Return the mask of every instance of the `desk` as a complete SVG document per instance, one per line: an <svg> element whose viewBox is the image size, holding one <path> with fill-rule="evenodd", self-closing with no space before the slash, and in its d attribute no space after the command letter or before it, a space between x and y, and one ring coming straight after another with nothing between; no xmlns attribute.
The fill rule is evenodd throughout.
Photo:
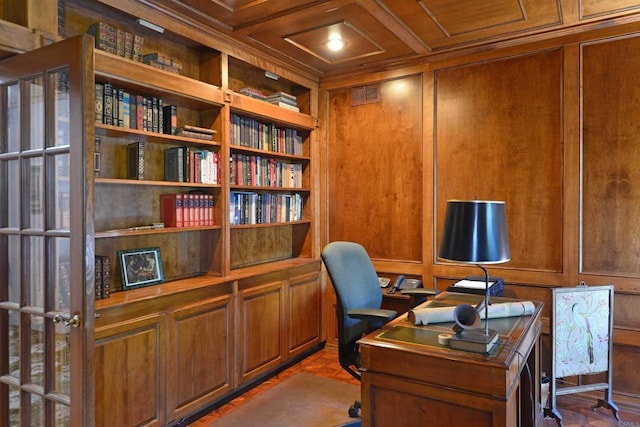
<svg viewBox="0 0 640 427"><path fill-rule="evenodd" d="M425 326L415 326L403 315L371 334L360 340L362 379L362 426L427 426L496 426L505 427L538 425L542 418L542 407L540 403L541 350L540 343L542 303L535 302L536 309L533 315L489 320L490 328L500 330L500 341L489 355L452 350L437 343L437 335L444 332L451 333L453 323L444 323ZM450 305L465 303L475 305L482 297L476 295L444 292L418 307ZM493 302L508 302L517 300L493 297Z"/></svg>

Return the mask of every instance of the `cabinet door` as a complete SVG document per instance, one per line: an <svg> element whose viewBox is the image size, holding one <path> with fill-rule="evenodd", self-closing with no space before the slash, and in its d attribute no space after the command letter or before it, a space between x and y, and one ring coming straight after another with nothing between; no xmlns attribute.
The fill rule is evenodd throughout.
<svg viewBox="0 0 640 427"><path fill-rule="evenodd" d="M293 356L302 352L308 349L320 341L321 295L320 283L318 274L315 273L293 278L289 281L288 296L288 355Z"/></svg>
<svg viewBox="0 0 640 427"><path fill-rule="evenodd" d="M164 407L166 392L166 357L163 350L166 346L166 314L161 313L96 328L95 367L95 389L96 393L95 426L112 426L165 425Z"/></svg>
<svg viewBox="0 0 640 427"><path fill-rule="evenodd" d="M0 425L91 425L94 398L91 371L93 343L93 276L91 256L93 252L91 186L86 184L85 141L86 105L93 105L92 84L87 77L92 68L91 37L77 37L0 62L0 245Z"/></svg>
<svg viewBox="0 0 640 427"><path fill-rule="evenodd" d="M284 328L283 316L284 312L284 294L282 281L274 282L240 291L239 298L240 325L238 329L240 353L240 382L245 382L275 367L283 361L283 353L282 336Z"/></svg>
<svg viewBox="0 0 640 427"><path fill-rule="evenodd" d="M231 296L225 296L177 309L170 317L170 352L168 397L170 410L169 419L175 419L196 411L220 396L230 391L233 385L233 309Z"/></svg>

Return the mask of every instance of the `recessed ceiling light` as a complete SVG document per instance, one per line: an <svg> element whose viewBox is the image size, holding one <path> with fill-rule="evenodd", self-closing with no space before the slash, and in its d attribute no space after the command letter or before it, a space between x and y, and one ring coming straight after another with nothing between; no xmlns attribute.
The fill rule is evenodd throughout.
<svg viewBox="0 0 640 427"><path fill-rule="evenodd" d="M344 41L341 39L337 38L333 38L329 40L325 43L326 47L332 51L339 51L343 49L345 45Z"/></svg>

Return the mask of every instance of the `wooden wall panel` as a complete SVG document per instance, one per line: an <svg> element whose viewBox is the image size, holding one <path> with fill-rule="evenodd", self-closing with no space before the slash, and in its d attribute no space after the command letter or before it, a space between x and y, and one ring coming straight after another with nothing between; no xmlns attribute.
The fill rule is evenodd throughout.
<svg viewBox="0 0 640 427"><path fill-rule="evenodd" d="M340 240L356 241L364 246L372 258L417 261L422 260L422 126L422 76L410 76L380 83L380 101L352 107L351 102L351 87L329 92L329 112L327 121L328 191L331 196L328 207L329 241Z"/></svg>
<svg viewBox="0 0 640 427"><path fill-rule="evenodd" d="M563 140L562 142L562 50L553 50L519 57L439 70L435 72L436 182L436 234L440 234L447 199L505 200L506 204L511 256L510 267L555 272L562 272Z"/></svg>
<svg viewBox="0 0 640 427"><path fill-rule="evenodd" d="M582 272L640 278L640 264L637 257L640 252L640 223L637 218L640 207L640 127L638 119L640 115L640 87L638 80L640 65L636 58L640 55L640 36L583 46L582 54L583 106L583 199Z"/></svg>

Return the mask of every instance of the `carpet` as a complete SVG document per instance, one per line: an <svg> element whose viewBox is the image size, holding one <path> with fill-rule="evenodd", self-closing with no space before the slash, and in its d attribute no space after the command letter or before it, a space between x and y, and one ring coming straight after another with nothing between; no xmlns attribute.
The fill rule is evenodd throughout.
<svg viewBox="0 0 640 427"><path fill-rule="evenodd" d="M212 424L211 427L291 427L295 426L314 427L328 427L340 425L354 420L348 416L348 408L356 399L360 399L360 386L303 372L299 372L286 379L248 401Z"/></svg>

